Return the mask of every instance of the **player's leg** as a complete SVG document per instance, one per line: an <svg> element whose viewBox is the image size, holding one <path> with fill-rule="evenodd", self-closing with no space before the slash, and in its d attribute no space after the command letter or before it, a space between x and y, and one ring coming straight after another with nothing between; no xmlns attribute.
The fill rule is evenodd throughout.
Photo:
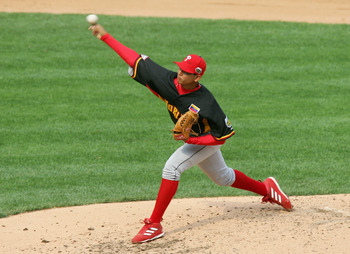
<svg viewBox="0 0 350 254"><path fill-rule="evenodd" d="M265 185L261 182L253 179L249 177L243 173L237 170L232 169L227 166L220 150L219 149L216 153L202 161L198 165L205 174L213 181L217 184L223 186L230 186L241 189L253 192L263 196L265 196L267 193Z"/></svg>
<svg viewBox="0 0 350 254"><path fill-rule="evenodd" d="M263 196L263 202L277 203L287 210L291 210L292 208L291 203L287 195L283 193L278 184L276 180L272 177L267 178L264 182L257 181L249 177L243 173L237 170L232 169L227 166L223 158L220 149L216 153L199 163L198 165L208 176L212 180L219 185L225 186L229 186L253 192Z"/></svg>
<svg viewBox="0 0 350 254"><path fill-rule="evenodd" d="M186 170L197 164L201 161L205 159L215 153L219 150L220 146L215 147L213 146L202 146L187 144L185 144L178 149L177 149L167 161L163 170L162 180L160 188L156 202L155 207L150 219L155 222L160 222L165 211L171 200L175 194L177 189L181 174Z"/></svg>
<svg viewBox="0 0 350 254"><path fill-rule="evenodd" d="M176 192L181 174L188 169L215 153L221 146L202 146L187 144L185 144L178 149L177 149L167 161L163 170L163 177L153 212L150 218L143 221L145 225L136 236L132 240L133 243L140 243L150 241L158 238L164 235L163 229L160 223L164 213Z"/></svg>

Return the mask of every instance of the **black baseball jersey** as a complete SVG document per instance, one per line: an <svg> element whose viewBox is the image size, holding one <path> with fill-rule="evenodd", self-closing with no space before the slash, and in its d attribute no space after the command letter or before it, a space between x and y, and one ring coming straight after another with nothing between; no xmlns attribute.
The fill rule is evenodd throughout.
<svg viewBox="0 0 350 254"><path fill-rule="evenodd" d="M165 102L173 122L176 123L178 118L183 114L187 112L192 104L199 108L199 119L198 123L192 127L192 131L198 136L210 134L218 140L223 140L229 138L235 133L228 119L211 93L203 84L199 89L193 92L181 95L179 93L175 85L174 80L177 76L177 73L169 70L152 61L149 57L142 55L135 62L134 68L129 68L129 75L135 80L152 90L152 92Z"/></svg>

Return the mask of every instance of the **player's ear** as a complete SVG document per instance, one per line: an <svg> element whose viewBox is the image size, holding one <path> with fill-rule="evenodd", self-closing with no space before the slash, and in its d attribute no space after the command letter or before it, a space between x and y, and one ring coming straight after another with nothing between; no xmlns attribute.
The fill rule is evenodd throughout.
<svg viewBox="0 0 350 254"><path fill-rule="evenodd" d="M201 75L197 75L197 76L194 81L197 82L201 79L202 76Z"/></svg>

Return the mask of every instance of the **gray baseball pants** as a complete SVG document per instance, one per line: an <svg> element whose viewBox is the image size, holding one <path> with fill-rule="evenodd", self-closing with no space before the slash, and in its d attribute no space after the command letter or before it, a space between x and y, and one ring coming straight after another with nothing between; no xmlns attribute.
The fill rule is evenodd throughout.
<svg viewBox="0 0 350 254"><path fill-rule="evenodd" d="M181 174L188 169L197 164L201 170L215 183L221 186L229 186L233 184L235 180L235 174L233 169L228 167L225 162L220 149L221 145L214 146L194 145L185 143L185 144L176 150L171 156L166 163L163 172L162 177L168 180L179 181Z"/></svg>

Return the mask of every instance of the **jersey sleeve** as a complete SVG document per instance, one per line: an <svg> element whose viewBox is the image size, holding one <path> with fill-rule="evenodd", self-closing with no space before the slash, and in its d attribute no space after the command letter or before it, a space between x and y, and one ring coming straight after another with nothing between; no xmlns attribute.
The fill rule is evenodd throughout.
<svg viewBox="0 0 350 254"><path fill-rule="evenodd" d="M134 66L129 68L129 74L131 78L145 86L149 87L153 91L163 97L168 97L175 96L176 88L173 82L173 80L176 75L176 73L165 68L152 61L148 56L142 55L135 61Z"/></svg>
<svg viewBox="0 0 350 254"><path fill-rule="evenodd" d="M235 134L235 132L227 116L222 113L221 117L217 117L217 119L212 124L211 130L210 132L217 141L220 141L225 140L229 138Z"/></svg>

